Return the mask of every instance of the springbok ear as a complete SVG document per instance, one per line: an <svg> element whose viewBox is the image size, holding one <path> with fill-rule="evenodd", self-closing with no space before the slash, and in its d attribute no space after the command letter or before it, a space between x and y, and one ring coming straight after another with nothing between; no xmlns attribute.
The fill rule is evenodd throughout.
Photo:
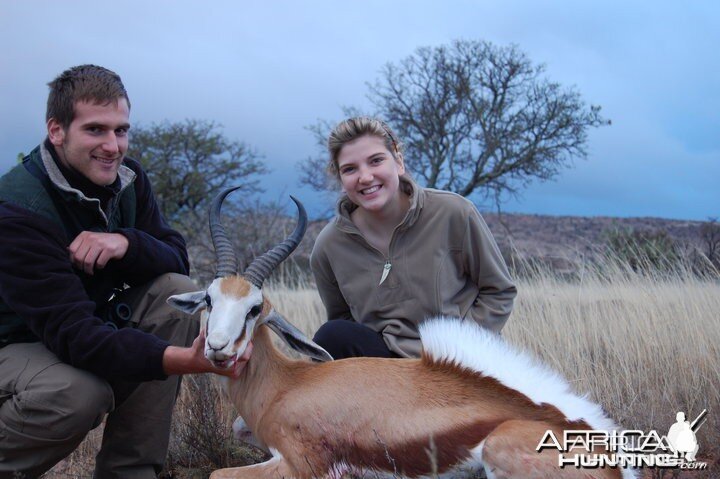
<svg viewBox="0 0 720 479"><path fill-rule="evenodd" d="M166 301L169 304L175 308L188 314L193 314L206 305L205 298L207 293L204 291L197 291L170 296Z"/></svg>
<svg viewBox="0 0 720 479"><path fill-rule="evenodd" d="M322 362L326 361L333 360L332 356L324 349L309 339L299 330L282 317L280 314L273 310L265 318L261 324L266 324L282 339L287 343L289 347L299 353Z"/></svg>

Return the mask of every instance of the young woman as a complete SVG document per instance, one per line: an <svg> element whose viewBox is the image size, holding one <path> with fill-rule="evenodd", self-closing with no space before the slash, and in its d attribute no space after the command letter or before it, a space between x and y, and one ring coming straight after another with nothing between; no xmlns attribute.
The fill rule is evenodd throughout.
<svg viewBox="0 0 720 479"><path fill-rule="evenodd" d="M356 356L399 357L418 357L422 352L417 325L427 318L439 316L459 317L474 321L498 333L508 319L516 292L501 254L486 224L470 201L454 193L419 187L406 173L401 146L389 127L377 118L357 117L342 121L329 135L330 169L338 178L345 193L338 203L336 218L325 227L317 238L311 257L311 265L321 298L327 310L328 320L316 333L314 340L337 359Z"/></svg>

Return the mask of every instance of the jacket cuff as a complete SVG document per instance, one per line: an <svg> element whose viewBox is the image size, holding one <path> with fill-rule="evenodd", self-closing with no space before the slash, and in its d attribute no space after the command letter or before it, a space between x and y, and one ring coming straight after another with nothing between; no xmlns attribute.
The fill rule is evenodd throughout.
<svg viewBox="0 0 720 479"><path fill-rule="evenodd" d="M159 340L149 353L149 371L153 380L166 380L168 377L163 368L163 358L165 351L171 344L163 340Z"/></svg>
<svg viewBox="0 0 720 479"><path fill-rule="evenodd" d="M139 255L140 248L139 246L140 240L139 236L135 230L131 228L124 228L113 231L113 233L121 234L126 237L128 241L128 248L123 258L118 262L124 266L128 265L131 266L136 263Z"/></svg>

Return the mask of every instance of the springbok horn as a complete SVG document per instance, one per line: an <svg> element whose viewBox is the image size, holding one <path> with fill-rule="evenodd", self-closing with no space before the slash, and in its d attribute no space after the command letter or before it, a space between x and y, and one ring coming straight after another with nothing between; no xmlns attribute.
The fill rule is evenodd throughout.
<svg viewBox="0 0 720 479"><path fill-rule="evenodd" d="M209 224L211 236L216 256L217 267L216 278L238 274L238 262L233 247L221 222L220 213L222 204L226 196L233 191L241 187L235 186L226 189L217 195L214 199L211 205L209 215Z"/></svg>
<svg viewBox="0 0 720 479"><path fill-rule="evenodd" d="M298 222L293 232L282 242L261 256L256 258L246 269L242 274L246 279L260 289L264 281L277 266L283 261L297 248L303 237L307 227L307 215L304 207L300 201L291 195L291 199L296 203L298 210Z"/></svg>

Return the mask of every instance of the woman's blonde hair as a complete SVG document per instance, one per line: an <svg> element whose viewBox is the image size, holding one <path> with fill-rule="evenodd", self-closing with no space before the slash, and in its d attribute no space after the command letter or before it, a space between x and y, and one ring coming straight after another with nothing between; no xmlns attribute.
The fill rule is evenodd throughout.
<svg viewBox="0 0 720 479"><path fill-rule="evenodd" d="M338 178L338 157L342 148L349 142L366 135L370 135L382 138L386 147L391 153L395 160L400 160L402 157L402 146L397 137L388 125L380 119L362 116L346 119L335 126L329 135L327 145L330 156L330 162L328 165L328 170L331 175Z"/></svg>

